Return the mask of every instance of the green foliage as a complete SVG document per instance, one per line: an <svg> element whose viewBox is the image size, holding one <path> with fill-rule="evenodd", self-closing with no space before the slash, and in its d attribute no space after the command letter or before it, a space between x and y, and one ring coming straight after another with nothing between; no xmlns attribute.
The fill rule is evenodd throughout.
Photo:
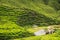
<svg viewBox="0 0 60 40"><path fill-rule="evenodd" d="M19 16L18 17L17 24L21 26L34 25L34 24L39 26L48 25L57 24L56 21L57 20L54 20L43 15L38 13L35 11L29 9L25 9L23 13ZM46 21L46 19L47 19L47 20Z"/></svg>
<svg viewBox="0 0 60 40"><path fill-rule="evenodd" d="M60 10L60 5L59 0L50 0L48 4L54 8L56 10Z"/></svg>
<svg viewBox="0 0 60 40"><path fill-rule="evenodd" d="M19 38L26 37L33 36L33 33L28 32L26 29L19 26L14 23L14 22L9 21L5 23L3 24L4 25L0 24L0 39L3 40L7 40L13 38Z"/></svg>
<svg viewBox="0 0 60 40"><path fill-rule="evenodd" d="M58 30L56 30L56 32L52 34L45 35L41 36L33 36L25 38L20 39L18 38L13 40L60 40L60 29Z"/></svg>
<svg viewBox="0 0 60 40"><path fill-rule="evenodd" d="M30 27L32 25L36 24L37 25L42 26L49 25L53 25L60 24L60 10L59 12L60 8L60 1L58 0L0 0L0 40L7 40L11 38L19 38L17 37L22 38L25 40L47 40L45 39L50 40L60 40L59 36L60 38L59 34L60 36L60 32L58 31L57 30L56 34L49 35L45 35L40 37L38 36L34 37L30 37L28 36L33 36L33 33L29 33L31 32L27 31L27 28L25 28L26 25L26 27ZM27 38L26 38L23 37L29 37ZM44 38L45 36L46 38L47 39ZM23 27L21 26L25 26ZM49 37L49 38L48 39L48 37ZM29 25L30 25L30 26L29 26ZM23 39L22 39L22 40L23 40Z"/></svg>

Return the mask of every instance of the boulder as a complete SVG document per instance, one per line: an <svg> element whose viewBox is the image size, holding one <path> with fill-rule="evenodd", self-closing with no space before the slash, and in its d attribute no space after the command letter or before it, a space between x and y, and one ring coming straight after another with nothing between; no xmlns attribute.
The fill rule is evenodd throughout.
<svg viewBox="0 0 60 40"><path fill-rule="evenodd" d="M34 32L35 37L36 36L45 35L46 33L47 32L43 29L40 30L36 32Z"/></svg>

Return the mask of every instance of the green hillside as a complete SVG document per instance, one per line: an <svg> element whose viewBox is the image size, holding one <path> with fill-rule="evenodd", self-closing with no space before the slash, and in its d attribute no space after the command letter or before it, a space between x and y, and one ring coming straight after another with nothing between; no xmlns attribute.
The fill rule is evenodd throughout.
<svg viewBox="0 0 60 40"><path fill-rule="evenodd" d="M25 37L28 37L28 36L33 36L33 33L30 33L30 32L26 31L26 28L25 27L30 27L34 25L36 25L40 27L41 26L59 25L60 24L60 0L0 0L0 29L1 31L0 32L1 33L0 35L5 35L5 36L8 36L8 35L14 35L13 37L18 37L19 36L19 37L22 37L25 36ZM30 35L25 35L30 33ZM18 31L16 31L16 28ZM5 30L4 32L3 30ZM25 34L24 36L23 34ZM10 30L12 30L10 31ZM7 35L7 34L9 34ZM14 29L15 29L15 30ZM8 32L9 31L9 32ZM11 31L12 31L12 32ZM14 32L13 32L14 31ZM20 32L21 32L21 33ZM21 36L20 36L21 35ZM1 39L2 39L2 38Z"/></svg>
<svg viewBox="0 0 60 40"><path fill-rule="evenodd" d="M35 14L40 13L38 15L36 15L38 17L38 15L41 15L39 18L35 18L35 17L33 17L31 18L31 21L36 20L36 21L39 20L39 23L36 24L40 24L40 23L43 23L41 25L43 25L44 24L45 25L45 23L48 25L48 24L59 24L60 23L60 17L59 16L60 16L60 14L59 14L59 6L60 6L59 1L58 0L55 1L53 0L51 1L51 0L49 0L50 1L46 0L45 2L44 0L3 0L3 1L2 0L0 2L1 3L0 9L1 11L0 11L0 14L1 16L8 16L9 20L11 19L13 21L15 20L15 21L17 21L17 18L16 17L21 15L22 16L22 15L27 15L28 16L29 14L28 13L30 13L32 17L34 12ZM26 21L30 22L29 21L28 18L26 18ZM45 20L43 22L40 22L40 20ZM57 7L55 8L55 5L58 4ZM48 24L45 21L49 22ZM9 17L12 17L12 18L9 18ZM24 21L21 21L25 23ZM48 1L48 3L46 3ZM58 10L57 12L56 10ZM46 17L44 17L45 15ZM32 18L34 18L33 20ZM54 8L53 5L54 5ZM43 17L40 17L43 16ZM42 19L39 19L42 18ZM52 22L52 23L49 23ZM3 11L5 11L3 12ZM25 13L27 13L25 14ZM48 21L48 20L50 20ZM56 3L55 2L56 2ZM51 3L51 4L50 4ZM55 3L55 4L54 3ZM31 12L31 13L30 12ZM46 17L47 17L47 18ZM15 18L15 19L14 18ZM30 18L29 18L30 19ZM14 20L13 20L14 19ZM23 19L22 19L23 20ZM50 21L50 22L49 21ZM31 22L32 23L32 22ZM29 24L29 23L28 23ZM35 23L34 24L35 24Z"/></svg>

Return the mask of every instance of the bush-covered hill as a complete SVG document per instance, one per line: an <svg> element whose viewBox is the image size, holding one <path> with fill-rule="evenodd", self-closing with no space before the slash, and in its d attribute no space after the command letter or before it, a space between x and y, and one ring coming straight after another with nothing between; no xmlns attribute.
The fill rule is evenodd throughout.
<svg viewBox="0 0 60 40"><path fill-rule="evenodd" d="M11 20L11 21L19 21L19 24L23 24L24 25L23 23L25 23L25 24L30 24L31 23L31 24L39 24L39 25L49 25L49 24L51 25L51 24L59 24L60 23L60 13L59 10L60 10L60 3L59 3L59 0L0 0L0 17L1 17L1 20L5 19L5 20ZM35 15L35 17L33 17L34 16L34 14L37 14L37 15ZM26 15L26 19L25 16L22 15ZM27 17L31 15L31 17ZM23 16L23 18L21 18L21 16ZM32 21L29 23L29 21ZM18 20L19 18L20 20ZM27 21L28 23L26 23ZM38 16L36 17L36 16ZM41 16L39 17L39 16ZM41 21L41 20L43 20ZM21 21L21 23L20 22ZM24 21L26 21L24 22ZM42 17L41 17L42 16ZM20 17L20 18L19 17ZM21 19L20 18L21 18ZM35 20L35 21L34 21ZM33 22L32 22L33 21ZM37 21L38 21L38 22ZM50 21L50 22L49 22ZM35 22L35 23L34 23Z"/></svg>
<svg viewBox="0 0 60 40"><path fill-rule="evenodd" d="M0 0L0 40L7 40L11 38L21 37L19 38L24 37L34 36L33 35L33 33L31 33L26 30L28 28L24 28L27 26L27 27L31 27L33 25L43 26L52 25L56 25L60 24L60 0ZM23 28L22 29L23 26L25 27ZM30 34L30 35L29 36L29 34ZM48 34L48 36L49 36L49 35Z"/></svg>

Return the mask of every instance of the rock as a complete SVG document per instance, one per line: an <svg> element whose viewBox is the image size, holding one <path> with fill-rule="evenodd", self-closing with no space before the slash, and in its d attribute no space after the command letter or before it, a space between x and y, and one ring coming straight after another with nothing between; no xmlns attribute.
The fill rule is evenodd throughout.
<svg viewBox="0 0 60 40"><path fill-rule="evenodd" d="M45 35L46 33L47 32L43 29L41 30L40 30L36 32L34 32L35 37L36 36Z"/></svg>
<svg viewBox="0 0 60 40"><path fill-rule="evenodd" d="M52 30L48 30L49 35L50 34L54 33L55 30L51 29Z"/></svg>
<svg viewBox="0 0 60 40"><path fill-rule="evenodd" d="M33 28L37 28L38 26L37 25L33 25Z"/></svg>
<svg viewBox="0 0 60 40"><path fill-rule="evenodd" d="M53 26L48 26L48 33L50 34L54 33L55 30L54 30Z"/></svg>
<svg viewBox="0 0 60 40"><path fill-rule="evenodd" d="M34 30L38 29L38 26L36 25L31 26L35 29Z"/></svg>

